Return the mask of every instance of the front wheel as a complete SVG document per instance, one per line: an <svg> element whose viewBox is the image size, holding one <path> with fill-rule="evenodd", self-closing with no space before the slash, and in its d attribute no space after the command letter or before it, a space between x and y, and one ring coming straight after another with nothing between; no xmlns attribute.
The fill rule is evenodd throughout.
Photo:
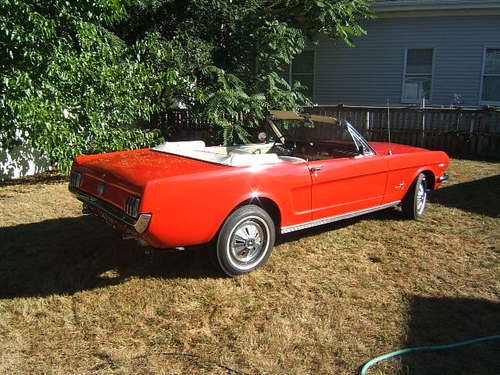
<svg viewBox="0 0 500 375"><path fill-rule="evenodd" d="M266 211L259 207L254 205L248 205L236 209L227 219L223 225L219 233L216 250L218 263L224 273L231 277L246 273L264 265L269 257L275 242L275 226L273 220Z"/></svg>
<svg viewBox="0 0 500 375"><path fill-rule="evenodd" d="M427 187L425 175L422 173L417 176L417 177L408 191L406 195L403 200L402 204L403 212L407 218L416 220L420 218L423 214L425 210L427 201Z"/></svg>

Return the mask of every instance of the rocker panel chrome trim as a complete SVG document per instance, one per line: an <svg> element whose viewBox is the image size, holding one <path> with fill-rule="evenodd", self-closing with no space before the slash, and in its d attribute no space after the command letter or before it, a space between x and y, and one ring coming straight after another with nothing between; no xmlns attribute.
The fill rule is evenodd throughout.
<svg viewBox="0 0 500 375"><path fill-rule="evenodd" d="M334 222L359 216L392 207L397 206L402 201L395 201L389 203L378 206L373 207L366 209L355 211L343 214L315 220L303 223L290 226L282 227L280 232L283 234L312 227L326 224Z"/></svg>

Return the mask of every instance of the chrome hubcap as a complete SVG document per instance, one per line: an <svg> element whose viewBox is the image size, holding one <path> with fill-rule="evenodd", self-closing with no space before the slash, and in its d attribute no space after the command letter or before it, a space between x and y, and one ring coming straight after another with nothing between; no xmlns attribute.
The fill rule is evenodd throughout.
<svg viewBox="0 0 500 375"><path fill-rule="evenodd" d="M248 219L239 223L233 231L229 241L230 247L230 254L233 261L240 266L249 265L259 259L268 242L268 235L259 222L255 219Z"/></svg>
<svg viewBox="0 0 500 375"><path fill-rule="evenodd" d="M427 194L424 181L421 181L423 182L419 184L417 194L417 211L420 216L423 212L424 212L426 203L426 198Z"/></svg>

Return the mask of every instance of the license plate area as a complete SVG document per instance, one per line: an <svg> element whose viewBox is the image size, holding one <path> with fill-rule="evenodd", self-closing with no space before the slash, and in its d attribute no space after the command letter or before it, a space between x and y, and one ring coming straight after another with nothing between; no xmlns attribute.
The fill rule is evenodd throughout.
<svg viewBox="0 0 500 375"><path fill-rule="evenodd" d="M96 207L88 204L86 208L88 212L97 217L108 225L112 227L116 230L120 232L128 234L132 234L133 232L129 226L114 217L106 212Z"/></svg>

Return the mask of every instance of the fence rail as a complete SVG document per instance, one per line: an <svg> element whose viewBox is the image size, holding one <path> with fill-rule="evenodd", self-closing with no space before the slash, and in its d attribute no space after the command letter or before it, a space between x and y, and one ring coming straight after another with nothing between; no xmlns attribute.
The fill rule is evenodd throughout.
<svg viewBox="0 0 500 375"><path fill-rule="evenodd" d="M333 106L322 106L304 107L304 112L314 114L331 116L348 121L362 132L369 141L384 141L388 139L388 124L390 124L392 142L443 150L454 156L471 156L500 158L500 110L487 108L481 109L397 107L390 108L390 112L385 107L367 107L337 105ZM217 128L206 120L193 118L188 112L180 110L172 110L163 115L159 122L160 126L171 139L203 139L211 143L218 142Z"/></svg>
<svg viewBox="0 0 500 375"><path fill-rule="evenodd" d="M306 112L337 117L341 119L346 119L363 132L367 139L371 141L388 140L388 124L390 124L391 132L391 138L393 142L447 151L450 155L468 155L486 157L500 157L500 110L490 109L464 109L401 107L391 108L388 115L388 108L378 107L356 107L340 105L336 106L321 106L304 108Z"/></svg>

